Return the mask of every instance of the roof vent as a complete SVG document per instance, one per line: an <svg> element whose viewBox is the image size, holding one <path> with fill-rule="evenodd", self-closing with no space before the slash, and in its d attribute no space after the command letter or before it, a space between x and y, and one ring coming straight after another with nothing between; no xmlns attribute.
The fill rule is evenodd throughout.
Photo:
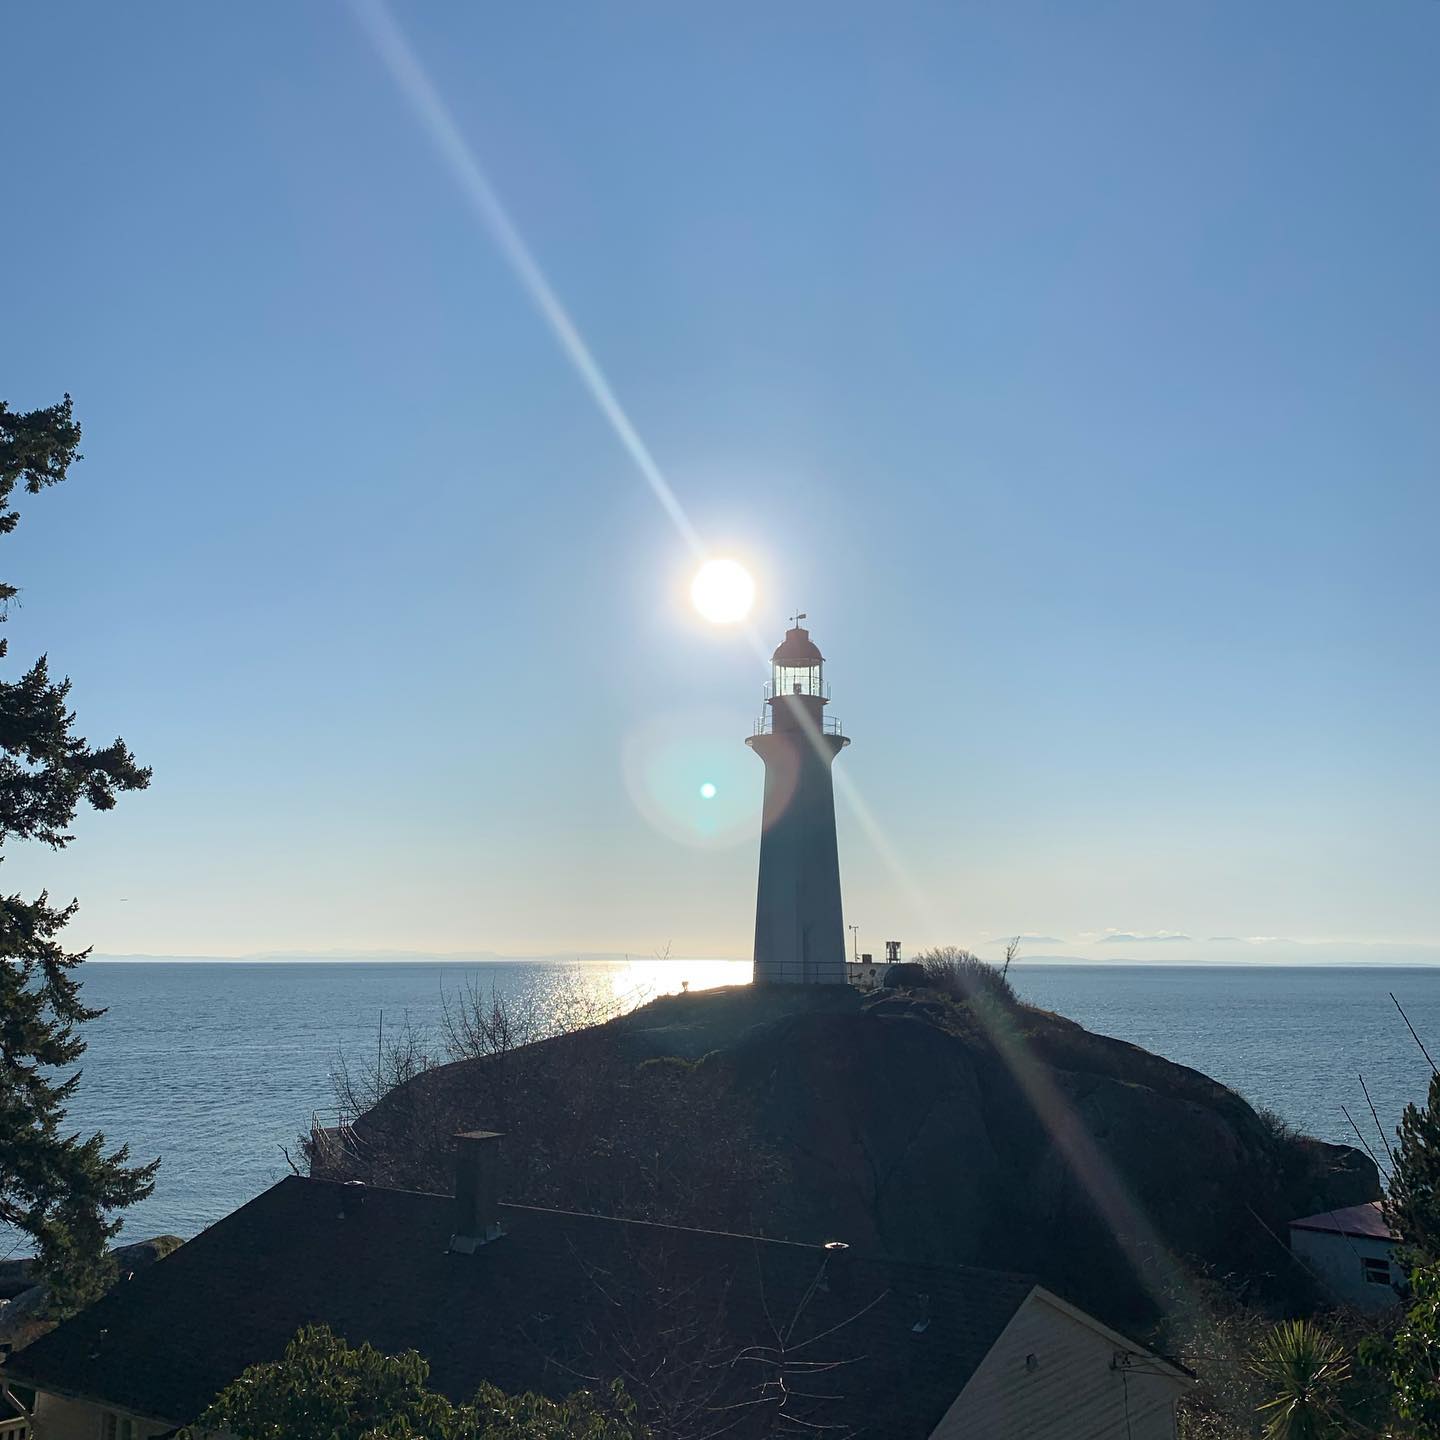
<svg viewBox="0 0 1440 1440"><path fill-rule="evenodd" d="M844 1293L850 1279L849 1244L835 1239L824 1243L824 1262L817 1288L826 1292Z"/></svg>
<svg viewBox="0 0 1440 1440"><path fill-rule="evenodd" d="M348 1214L358 1210L363 1206L366 1190L365 1183L357 1180L343 1182L341 1199L337 1219L344 1221Z"/></svg>

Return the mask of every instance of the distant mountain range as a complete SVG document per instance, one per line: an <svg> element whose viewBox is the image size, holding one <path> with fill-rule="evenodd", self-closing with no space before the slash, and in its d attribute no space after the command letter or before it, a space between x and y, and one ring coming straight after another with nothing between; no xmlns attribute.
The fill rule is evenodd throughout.
<svg viewBox="0 0 1440 1440"><path fill-rule="evenodd" d="M1288 937L1191 936L1177 933L1109 932L1103 935L1067 940L1053 936L1022 936L1016 964L1204 964L1313 966L1376 965L1440 965L1440 944L1412 942L1302 940ZM635 952L561 951L509 955L484 949L442 952L400 949L296 950L245 953L240 955L96 954L90 958L96 962L173 963L533 963L618 962L694 964L703 959L741 962L749 956L712 957L680 956L661 957ZM1004 939L979 942L976 953L997 961L1003 956ZM906 946L907 957L915 948Z"/></svg>

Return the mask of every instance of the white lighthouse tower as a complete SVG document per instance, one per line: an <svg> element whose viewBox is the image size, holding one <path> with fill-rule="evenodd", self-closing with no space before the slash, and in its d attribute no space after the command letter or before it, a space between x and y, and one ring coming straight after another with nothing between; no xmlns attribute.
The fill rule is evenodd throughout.
<svg viewBox="0 0 1440 1440"><path fill-rule="evenodd" d="M772 679L767 686L764 711L747 743L766 764L758 886L753 978L756 984L847 984L832 775L833 759L849 743L836 719L824 716L829 694L823 675L823 656L799 622L808 617L801 612L772 656Z"/></svg>

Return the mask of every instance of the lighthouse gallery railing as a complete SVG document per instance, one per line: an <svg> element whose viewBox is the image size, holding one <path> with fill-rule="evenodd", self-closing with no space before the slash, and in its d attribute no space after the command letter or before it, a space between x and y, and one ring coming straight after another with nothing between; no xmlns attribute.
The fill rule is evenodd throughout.
<svg viewBox="0 0 1440 1440"><path fill-rule="evenodd" d="M773 712L767 708L753 724L752 735L758 735L774 733L774 727L772 722ZM821 723L822 733L839 737L845 735L840 721L835 716L823 716Z"/></svg>

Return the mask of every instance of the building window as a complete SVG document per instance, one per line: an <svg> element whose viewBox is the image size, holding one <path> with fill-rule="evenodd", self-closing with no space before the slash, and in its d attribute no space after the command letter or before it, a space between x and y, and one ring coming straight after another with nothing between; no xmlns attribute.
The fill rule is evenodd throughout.
<svg viewBox="0 0 1440 1440"><path fill-rule="evenodd" d="M121 1416L112 1411L105 1411L102 1416L100 1440L137 1440L137 1433L134 1420L127 1416Z"/></svg>
<svg viewBox="0 0 1440 1440"><path fill-rule="evenodd" d="M1388 1258L1362 1257L1362 1271L1364 1280L1368 1283L1390 1285L1391 1281L1390 1264Z"/></svg>

